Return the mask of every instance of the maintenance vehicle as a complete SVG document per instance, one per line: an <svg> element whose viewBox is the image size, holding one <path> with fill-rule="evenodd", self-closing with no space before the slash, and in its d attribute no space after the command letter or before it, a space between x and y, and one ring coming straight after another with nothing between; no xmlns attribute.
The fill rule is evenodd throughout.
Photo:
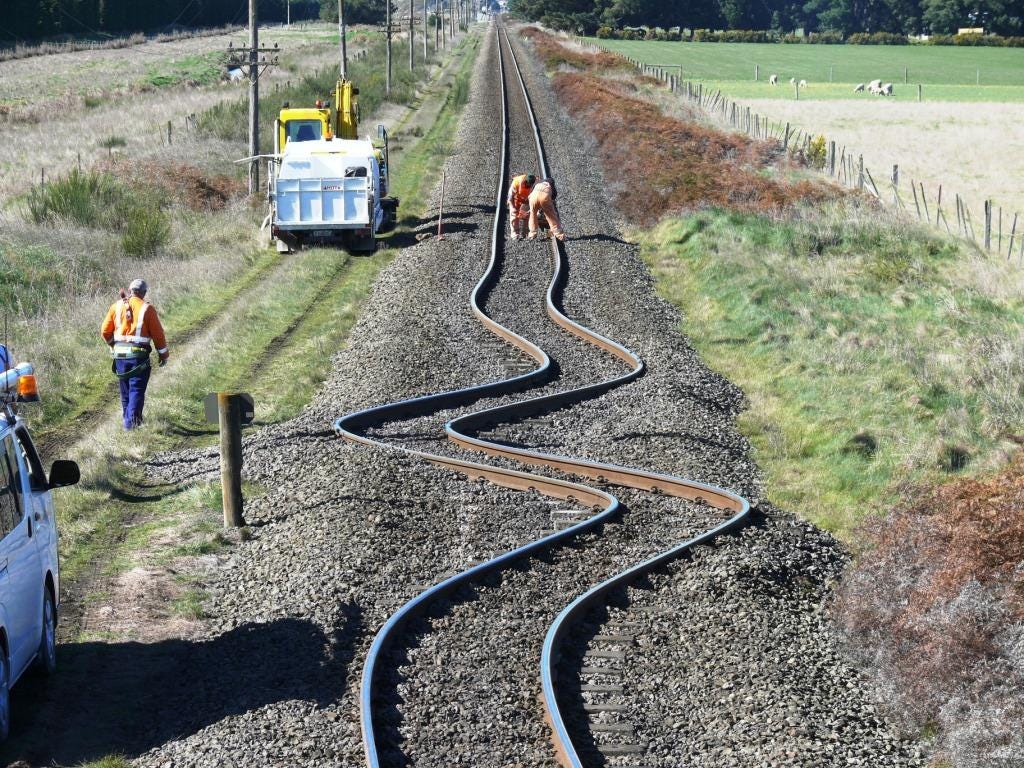
<svg viewBox="0 0 1024 768"><path fill-rule="evenodd" d="M25 362L13 367L5 346L0 345L0 413L0 740L6 739L10 726L10 689L33 664L46 676L56 671L56 628L60 605L58 557L58 535L51 490L76 484L79 479L79 468L74 461L56 460L46 476L26 424L17 414L17 404L39 400L32 364Z"/></svg>
<svg viewBox="0 0 1024 768"><path fill-rule="evenodd" d="M353 251L375 251L377 235L392 228L395 223L399 201L390 194L388 133L380 126L374 139L358 139L358 90L351 81L340 79L336 84L333 103L317 101L314 108L293 108L285 103L274 126L274 151L268 162L271 237L275 239L278 252L286 253L311 243L339 243Z"/></svg>

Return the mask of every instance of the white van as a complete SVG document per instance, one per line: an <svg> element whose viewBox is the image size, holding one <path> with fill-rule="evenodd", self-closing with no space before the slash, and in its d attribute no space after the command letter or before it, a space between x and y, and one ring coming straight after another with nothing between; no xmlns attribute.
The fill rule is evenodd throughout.
<svg viewBox="0 0 1024 768"><path fill-rule="evenodd" d="M58 460L53 463L49 476L45 474L25 423L15 415L9 401L0 402L0 740L7 738L10 724L10 688L34 662L44 674L52 674L56 667L56 625L59 607L58 540L51 489L76 484L80 478L76 462Z"/></svg>

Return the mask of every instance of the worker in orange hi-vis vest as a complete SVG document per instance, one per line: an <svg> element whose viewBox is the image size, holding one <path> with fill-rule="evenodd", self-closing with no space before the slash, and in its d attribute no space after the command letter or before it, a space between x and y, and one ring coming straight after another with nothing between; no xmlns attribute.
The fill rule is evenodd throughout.
<svg viewBox="0 0 1024 768"><path fill-rule="evenodd" d="M155 309L145 299L148 287L144 280L136 279L131 284L127 292L121 288L119 300L111 306L101 327L102 338L110 346L113 359L112 370L119 380L124 428L130 430L142 424L145 394L151 372L150 355L155 345L160 367L166 364L169 355L165 334Z"/></svg>
<svg viewBox="0 0 1024 768"><path fill-rule="evenodd" d="M535 184L528 198L529 214L528 218L529 232L528 238L532 240L536 238L539 228L538 213L543 214L553 235L560 241L564 241L566 236L562 228L555 204L557 193L554 183L551 179L542 179Z"/></svg>
<svg viewBox="0 0 1024 768"><path fill-rule="evenodd" d="M511 232L511 239L515 240L525 238L527 233L528 199L536 181L535 174L522 174L514 177L509 185L508 202L508 215Z"/></svg>

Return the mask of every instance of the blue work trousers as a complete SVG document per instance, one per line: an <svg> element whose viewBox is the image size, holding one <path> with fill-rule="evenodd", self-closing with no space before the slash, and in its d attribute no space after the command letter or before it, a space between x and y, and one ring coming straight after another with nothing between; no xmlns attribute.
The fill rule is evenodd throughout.
<svg viewBox="0 0 1024 768"><path fill-rule="evenodd" d="M145 394L151 371L148 365L143 370L127 378L119 379L124 429L129 430L141 425L143 418L143 410L145 398ZM145 362L145 358L114 359L116 373L122 374Z"/></svg>

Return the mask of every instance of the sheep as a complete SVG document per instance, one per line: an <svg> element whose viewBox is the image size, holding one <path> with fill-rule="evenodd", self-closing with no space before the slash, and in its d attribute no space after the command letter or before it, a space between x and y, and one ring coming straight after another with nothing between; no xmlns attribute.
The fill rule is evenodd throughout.
<svg viewBox="0 0 1024 768"><path fill-rule="evenodd" d="M799 82L799 86L802 88L806 88L808 84L806 80L802 79Z"/></svg>
<svg viewBox="0 0 1024 768"><path fill-rule="evenodd" d="M882 86L881 90L881 94L885 96L893 95L893 83L887 83Z"/></svg>
<svg viewBox="0 0 1024 768"><path fill-rule="evenodd" d="M868 86L868 91L874 92L882 86L882 81L879 79L869 81Z"/></svg>
<svg viewBox="0 0 1024 768"><path fill-rule="evenodd" d="M776 86L778 81L778 75L774 74L772 74L769 78L769 84L773 86Z"/></svg>
<svg viewBox="0 0 1024 768"><path fill-rule="evenodd" d="M869 92L876 95L882 95L882 89L880 84L876 85L873 81L868 87Z"/></svg>
<svg viewBox="0 0 1024 768"><path fill-rule="evenodd" d="M855 86L854 91L855 93L862 92L865 90L865 85L864 83L860 83Z"/></svg>
<svg viewBox="0 0 1024 768"><path fill-rule="evenodd" d="M789 81L790 84L796 84L796 82L795 78L791 77Z"/></svg>

